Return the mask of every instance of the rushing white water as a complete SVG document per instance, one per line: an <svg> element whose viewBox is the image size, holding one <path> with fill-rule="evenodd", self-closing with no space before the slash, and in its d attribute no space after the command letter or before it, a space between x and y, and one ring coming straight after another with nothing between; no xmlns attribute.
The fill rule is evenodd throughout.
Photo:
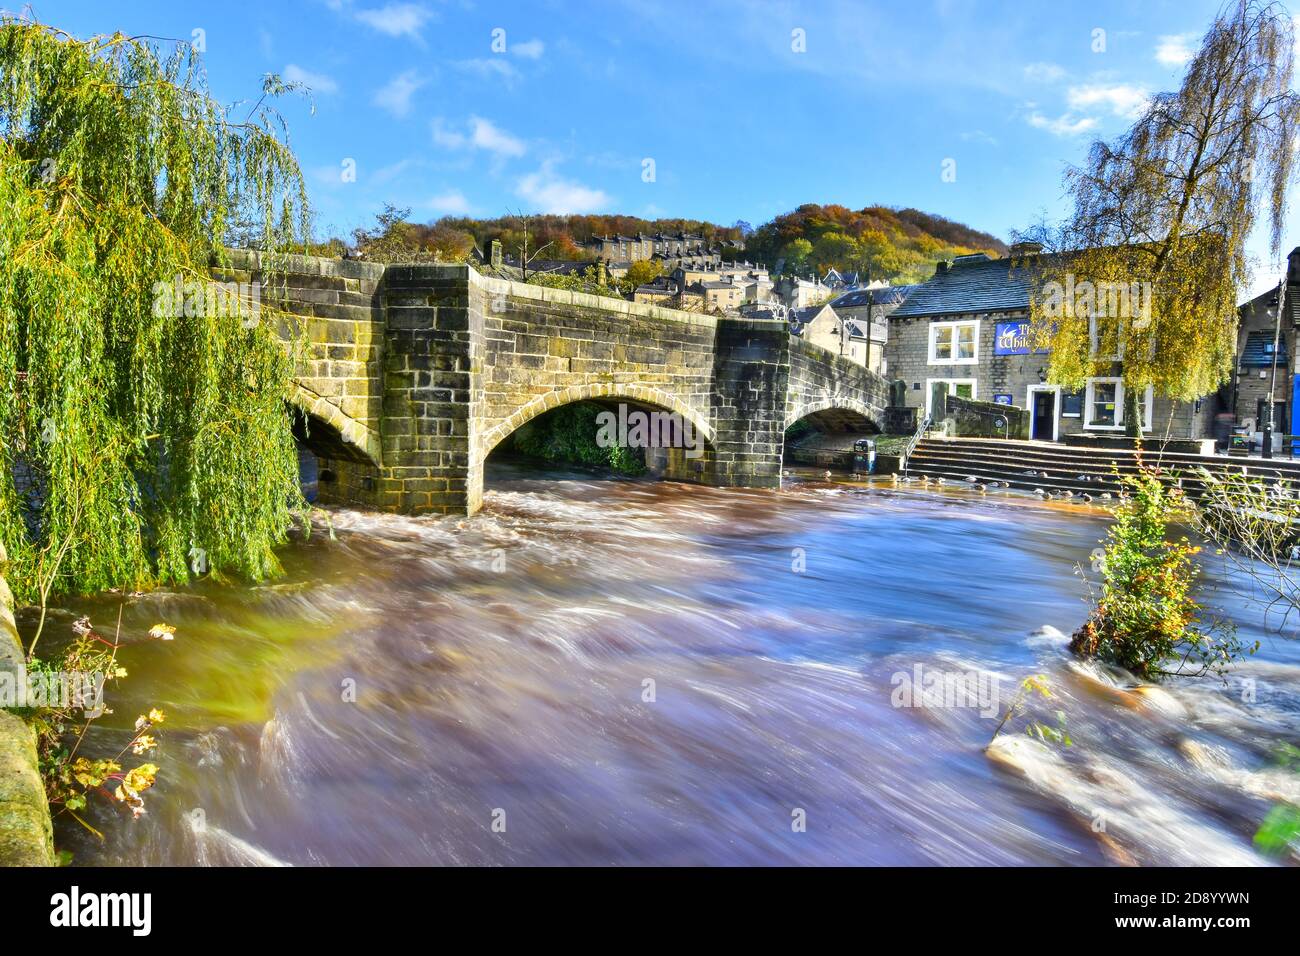
<svg viewBox="0 0 1300 956"><path fill-rule="evenodd" d="M1300 650L1211 567L1209 598L1264 647L1225 683L1210 678L1139 690L1102 669L1073 663L1063 645L1084 614L1086 586L1077 573L1105 529L1105 512L1018 497L807 483L776 493L506 472L494 476L483 513L470 518L407 518L336 510L333 531L286 549L287 578L273 585L148 595L127 603L125 633L132 639L160 619L178 627L174 643L133 642L120 655L131 673L109 702L116 712L87 745L107 752L149 705L165 708L159 779L143 819L133 822L104 803L90 814L105 843L60 820L59 837L83 863L252 865L553 863L742 864L1242 864L1288 862L1260 854L1251 839L1272 805L1300 801L1299 778L1277 755L1300 735ZM928 674L966 682L985 696L942 706L897 706L899 685ZM1020 680L1044 674L1053 698L1035 697L988 747ZM1071 747L1026 736L1028 720L1067 728ZM118 608L108 597L67 609L108 624Z"/></svg>

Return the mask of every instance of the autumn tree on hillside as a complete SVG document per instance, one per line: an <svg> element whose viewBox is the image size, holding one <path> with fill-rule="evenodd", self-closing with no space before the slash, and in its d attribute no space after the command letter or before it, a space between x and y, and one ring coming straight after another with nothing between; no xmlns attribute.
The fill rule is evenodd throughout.
<svg viewBox="0 0 1300 956"><path fill-rule="evenodd" d="M1192 399L1214 391L1229 375L1236 338L1236 299L1249 278L1244 246L1261 213L1267 217L1273 254L1280 254L1286 189L1293 176L1300 100L1292 90L1294 36L1291 19L1279 4L1243 0L1225 8L1208 31L1177 92L1155 95L1136 124L1115 143L1094 142L1085 165L1067 171L1067 186L1075 204L1072 216L1058 230L1033 232L1069 254L1039 257L1031 307L1036 339L1051 348L1050 380L1079 388L1089 376L1123 375L1123 421L1131 436L1141 427L1141 399L1148 389L1173 399Z"/></svg>
<svg viewBox="0 0 1300 956"><path fill-rule="evenodd" d="M638 287L651 282L662 274L663 270L661 262L652 260L639 260L630 264L622 284L630 291L634 291Z"/></svg>
<svg viewBox="0 0 1300 956"><path fill-rule="evenodd" d="M429 261L458 262L466 260L474 249L474 236L443 221L427 225L414 223L409 220L411 210L387 203L382 211L376 215L374 224L367 228L358 228L353 231L353 245L358 254L367 259L384 262L414 262Z"/></svg>

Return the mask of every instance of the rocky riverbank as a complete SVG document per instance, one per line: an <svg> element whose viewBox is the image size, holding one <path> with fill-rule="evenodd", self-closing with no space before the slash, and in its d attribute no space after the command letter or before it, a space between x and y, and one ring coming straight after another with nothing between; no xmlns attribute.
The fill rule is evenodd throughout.
<svg viewBox="0 0 1300 956"><path fill-rule="evenodd" d="M53 864L51 821L38 766L34 731L23 719L5 710L0 710L0 866L48 866ZM12 674L17 678L22 672L24 658L12 610L12 597L2 573L7 557L4 548L0 543L0 674Z"/></svg>

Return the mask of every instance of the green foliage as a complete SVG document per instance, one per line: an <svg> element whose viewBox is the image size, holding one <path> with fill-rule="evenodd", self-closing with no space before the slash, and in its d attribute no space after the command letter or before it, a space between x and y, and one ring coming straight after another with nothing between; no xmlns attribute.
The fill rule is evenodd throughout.
<svg viewBox="0 0 1300 956"><path fill-rule="evenodd" d="M527 279L528 284L615 298L624 298L617 287L601 281L598 267L593 265L584 269L581 273L529 272Z"/></svg>
<svg viewBox="0 0 1300 956"><path fill-rule="evenodd" d="M274 281L276 252L304 236L308 219L303 182L277 114L263 103L283 86L270 76L251 111L220 106L208 95L196 53L184 42L166 55L151 43L118 34L81 41L46 26L0 18L0 331L0 533L14 565L9 577L20 602L32 600L41 555L62 549L56 593L186 580L197 548L211 569L261 577L279 570L273 548L284 540L298 496L295 452L284 402L292 363L266 316L251 322L245 305L178 315L155 307L155 284L206 283L232 235L255 236ZM18 461L33 469L41 494L39 515L26 515L14 478Z"/></svg>
<svg viewBox="0 0 1300 956"><path fill-rule="evenodd" d="M664 269L659 261L639 260L631 263L626 274L620 282L622 289L628 293L634 293L639 286L647 284L662 275Z"/></svg>
<svg viewBox="0 0 1300 956"><path fill-rule="evenodd" d="M1014 696L990 740L990 746L1011 721L1023 713L1034 695L1040 696L1047 701L1054 698L1046 675L1036 674L1022 680ZM1037 720L1028 720L1023 729L1028 736L1035 737L1045 743L1051 743L1066 747L1072 746L1073 742L1066 729L1066 716L1063 710L1055 710L1055 725L1043 723Z"/></svg>
<svg viewBox="0 0 1300 956"><path fill-rule="evenodd" d="M1145 680L1168 676L1195 676L1209 672L1222 674L1230 664L1244 653L1231 622L1206 622L1193 593L1200 572L1194 558L1201 551L1184 536L1169 541L1168 531L1170 524L1191 519L1191 506L1177 488L1168 488L1155 471L1147 470L1123 479L1131 498L1116 513L1115 520L1093 564L1103 577L1102 591L1085 624L1073 635L1070 647L1075 653L1121 666Z"/></svg>
<svg viewBox="0 0 1300 956"><path fill-rule="evenodd" d="M153 753L159 745L153 731L166 720L164 712L156 708L138 718L126 743L109 756L90 757L82 750L93 722L112 712L104 704L104 686L126 677L128 671L117 662L117 650L121 645L120 617L116 636L112 641L95 631L89 620L83 617L73 625L74 641L53 661L30 660L27 666L28 683L50 688L53 680L66 681L74 690L63 699L49 700L24 715L36 731L38 763L52 815L67 814L99 838L103 836L81 817L90 800L98 797L131 812L136 819L145 813L143 793L152 787L159 771L158 765L149 761L126 771L120 762L128 752L138 757ZM172 641L176 629L166 624L156 624L148 633L150 639Z"/></svg>
<svg viewBox="0 0 1300 956"><path fill-rule="evenodd" d="M1281 856L1293 847L1300 847L1300 807L1283 803L1272 807L1253 837L1253 842L1257 849L1270 856Z"/></svg>
<svg viewBox="0 0 1300 956"><path fill-rule="evenodd" d="M595 442L599 429L597 417L604 409L599 405L587 402L578 402L560 407L521 426L513 435L513 447L522 454L550 461L602 466L624 474L635 475L645 471L643 458L637 450L620 446L602 447Z"/></svg>

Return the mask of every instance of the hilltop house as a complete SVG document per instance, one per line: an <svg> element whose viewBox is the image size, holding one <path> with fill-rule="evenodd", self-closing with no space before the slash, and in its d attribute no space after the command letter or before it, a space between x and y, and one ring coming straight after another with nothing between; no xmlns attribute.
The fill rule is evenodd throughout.
<svg viewBox="0 0 1300 956"><path fill-rule="evenodd" d="M1084 389L1073 391L1047 382L1047 353L1029 348L1029 300L1033 258L1042 248L1028 243L1013 247L1011 258L993 259L982 253L957 257L951 263L940 262L932 279L914 288L890 316L889 340L884 351L890 376L905 383L906 404L929 411L932 384L945 384L952 395L1024 407L1030 412L1030 438L1053 441L1079 434L1112 435L1124 433L1125 386L1118 374L1122 366L1117 360L1110 374L1089 378ZM1139 400L1143 429L1177 438L1212 438L1217 395L1186 403L1154 396L1150 388Z"/></svg>

